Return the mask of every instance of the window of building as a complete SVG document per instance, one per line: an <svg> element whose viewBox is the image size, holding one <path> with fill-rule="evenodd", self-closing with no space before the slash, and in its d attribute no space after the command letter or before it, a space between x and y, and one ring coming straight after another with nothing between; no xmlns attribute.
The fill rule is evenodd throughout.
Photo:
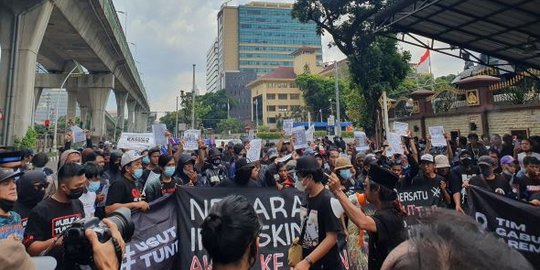
<svg viewBox="0 0 540 270"><path fill-rule="evenodd" d="M281 100L287 100L288 96L287 94L278 94L278 99Z"/></svg>
<svg viewBox="0 0 540 270"><path fill-rule="evenodd" d="M299 111L301 110L301 106L299 105L291 105L291 111Z"/></svg>
<svg viewBox="0 0 540 270"><path fill-rule="evenodd" d="M276 106L274 105L269 105L268 107L267 105L267 110L272 112L276 111Z"/></svg>
<svg viewBox="0 0 540 270"><path fill-rule="evenodd" d="M287 111L288 110L288 106L286 105L282 105L278 106L278 111L283 112Z"/></svg>
<svg viewBox="0 0 540 270"><path fill-rule="evenodd" d="M299 100L300 98L300 94L290 94L290 99L293 100Z"/></svg>
<svg viewBox="0 0 540 270"><path fill-rule="evenodd" d="M275 100L276 98L275 94L267 94L267 99L271 100Z"/></svg>
<svg viewBox="0 0 540 270"><path fill-rule="evenodd" d="M267 120L268 123L271 124L275 124L276 122L276 118L274 117L268 117Z"/></svg>

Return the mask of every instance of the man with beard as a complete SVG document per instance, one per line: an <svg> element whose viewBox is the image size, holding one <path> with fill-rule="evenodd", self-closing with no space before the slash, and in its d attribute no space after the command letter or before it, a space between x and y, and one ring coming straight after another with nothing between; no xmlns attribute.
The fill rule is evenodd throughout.
<svg viewBox="0 0 540 270"><path fill-rule="evenodd" d="M467 151L462 151L459 156L459 165L453 168L451 172L452 177L450 183L450 190L452 193L452 198L454 202L456 211L460 212L465 213L463 207L466 207L465 201L465 197L466 193L463 187L464 183L470 180L472 177L480 174L479 168L473 164L472 154Z"/></svg>

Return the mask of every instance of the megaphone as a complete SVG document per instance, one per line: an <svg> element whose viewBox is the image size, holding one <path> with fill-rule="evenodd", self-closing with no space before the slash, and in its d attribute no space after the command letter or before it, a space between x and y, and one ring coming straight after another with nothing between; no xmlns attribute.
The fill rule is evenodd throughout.
<svg viewBox="0 0 540 270"><path fill-rule="evenodd" d="M350 201L354 204L361 207L365 206L367 203L367 201L365 193L360 193L356 192L356 193L350 196L349 197Z"/></svg>

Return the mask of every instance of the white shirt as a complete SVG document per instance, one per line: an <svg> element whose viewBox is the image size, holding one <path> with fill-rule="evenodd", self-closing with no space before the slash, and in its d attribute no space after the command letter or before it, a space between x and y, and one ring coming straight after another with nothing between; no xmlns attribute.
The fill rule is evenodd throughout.
<svg viewBox="0 0 540 270"><path fill-rule="evenodd" d="M94 217L95 210L95 206L94 206L96 198L96 193L94 192L87 192L82 194L82 196L78 199L82 202L84 209L85 214L85 218L89 218Z"/></svg>

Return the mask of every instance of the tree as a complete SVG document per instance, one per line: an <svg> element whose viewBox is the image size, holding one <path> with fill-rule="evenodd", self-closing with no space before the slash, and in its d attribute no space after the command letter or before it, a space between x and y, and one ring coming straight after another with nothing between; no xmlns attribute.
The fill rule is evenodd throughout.
<svg viewBox="0 0 540 270"><path fill-rule="evenodd" d="M175 132L176 120L176 116L178 113L179 117L179 123L185 123L183 122L184 121L180 122L180 119L184 119L183 112L184 111L177 111L179 112L174 111L172 112L168 112L163 116L159 119L160 123L165 124L169 131L170 130L171 132Z"/></svg>
<svg viewBox="0 0 540 270"><path fill-rule="evenodd" d="M303 94L307 109L315 119L320 119L319 113L322 112L323 119L327 118L335 107L335 103L332 104L328 101L331 99L335 102L335 78L326 77L319 75L303 74L296 77L296 83ZM340 93L340 101L344 101L348 87L346 82L341 80L339 81ZM341 102L342 105L340 109L342 115L345 115L346 109L345 102ZM331 109L330 106L333 106Z"/></svg>
<svg viewBox="0 0 540 270"><path fill-rule="evenodd" d="M230 131L232 133L239 133L244 132L244 126L238 119L234 118L230 118L228 119L224 119L219 122L217 126L217 132L220 133L226 133Z"/></svg>
<svg viewBox="0 0 540 270"><path fill-rule="evenodd" d="M25 136L21 139L20 140L16 139L14 143L15 148L20 149L35 149L37 145L37 134L34 128L31 127L27 129Z"/></svg>
<svg viewBox="0 0 540 270"><path fill-rule="evenodd" d="M397 88L401 82L406 76L409 69L410 54L408 52L400 53L397 47L397 40L374 34L375 23L372 18L378 12L395 1L375 0L336 0L332 1L318 0L298 0L294 5L292 15L302 22L314 21L317 26L318 34L325 32L333 37L332 45L336 46L348 57L352 80L357 87L354 88L361 92L366 103L366 109L361 121L368 136L374 136L376 124L375 116L379 108L379 99L383 90L389 90Z"/></svg>

